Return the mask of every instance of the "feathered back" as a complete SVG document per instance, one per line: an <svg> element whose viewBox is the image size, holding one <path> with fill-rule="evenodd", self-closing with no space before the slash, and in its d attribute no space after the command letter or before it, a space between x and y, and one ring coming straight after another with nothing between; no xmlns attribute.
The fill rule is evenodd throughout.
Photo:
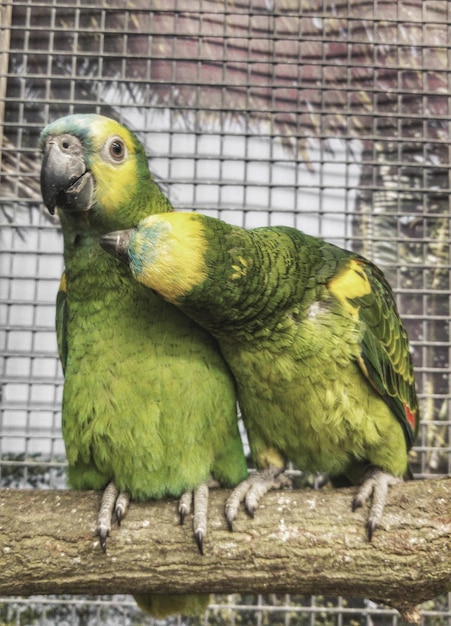
<svg viewBox="0 0 451 626"><path fill-rule="evenodd" d="M418 429L419 411L407 333L400 319L392 291L381 270L369 261L355 254L289 227L266 227L246 230L204 215L189 213L175 213L171 215L153 216L142 221L131 237L129 256L130 265L135 278L177 305L223 342L277 342L289 346L294 340L297 325L314 315L316 310L328 307L337 320L345 318L350 326L355 326L361 350L355 358L364 376L389 406L403 427L408 448L412 445Z"/></svg>

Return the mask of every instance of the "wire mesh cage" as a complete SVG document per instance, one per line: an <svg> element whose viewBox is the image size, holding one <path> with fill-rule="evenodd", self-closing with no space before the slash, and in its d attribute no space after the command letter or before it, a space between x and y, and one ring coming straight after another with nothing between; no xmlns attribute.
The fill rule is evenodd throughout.
<svg viewBox="0 0 451 626"><path fill-rule="evenodd" d="M451 9L445 0L141 0L125 3L115 0L15 0L1 4L0 94L1 136L0 237L0 478L2 487L54 489L65 488L65 457L60 421L63 379L58 359L54 329L55 297L63 267L63 242L58 224L43 208L39 187L40 155L37 148L40 131L50 121L67 114L95 112L112 117L132 128L146 147L151 171L176 208L195 210L244 226L291 225L367 256L382 267L396 294L399 310L409 332L422 412L422 423L411 461L416 478L451 475L449 256ZM392 609L352 598L217 595L199 624L398 624L399 616ZM0 598L0 624L141 624L153 622L139 611L130 597L66 597ZM451 597L440 597L421 608L423 624L451 625Z"/></svg>

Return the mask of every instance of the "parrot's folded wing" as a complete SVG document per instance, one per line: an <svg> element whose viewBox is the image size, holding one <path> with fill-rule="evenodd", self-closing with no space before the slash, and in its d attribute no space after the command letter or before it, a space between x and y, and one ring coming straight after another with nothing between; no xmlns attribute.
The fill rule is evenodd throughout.
<svg viewBox="0 0 451 626"><path fill-rule="evenodd" d="M412 446L418 429L419 417L419 409L415 390L414 377L407 333L400 321L393 293L381 270L368 260L355 256L349 259L344 267L330 283L328 288L349 308L353 308L355 315L365 324L361 344L361 357L359 364L363 372L373 386L381 395L393 411L403 428L408 449Z"/></svg>
<svg viewBox="0 0 451 626"><path fill-rule="evenodd" d="M56 301L56 330L58 350L59 356L63 371L65 371L67 358L67 313L66 290L66 282L65 273L63 273L60 283Z"/></svg>

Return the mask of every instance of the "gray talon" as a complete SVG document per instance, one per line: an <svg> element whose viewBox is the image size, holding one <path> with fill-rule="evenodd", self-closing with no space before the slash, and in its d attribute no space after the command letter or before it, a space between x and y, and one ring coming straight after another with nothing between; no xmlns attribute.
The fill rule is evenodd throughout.
<svg viewBox="0 0 451 626"><path fill-rule="evenodd" d="M382 518L389 487L402 481L402 479L380 469L372 467L366 472L364 480L353 500L352 507L353 511L361 507L372 495L372 501L366 524L369 542L371 541L378 526Z"/></svg>
<svg viewBox="0 0 451 626"><path fill-rule="evenodd" d="M194 532L196 540L200 553L203 554L203 542L207 532L207 518L208 510L209 488L207 484L202 484L194 491Z"/></svg>
<svg viewBox="0 0 451 626"><path fill-rule="evenodd" d="M186 516L190 514L191 510L192 503L193 493L192 491L188 491L183 493L181 497L180 497L178 509L181 524L183 524Z"/></svg>
<svg viewBox="0 0 451 626"><path fill-rule="evenodd" d="M203 546L204 534L202 530L197 530L195 533L195 537L198 548L201 555L203 556L204 552L203 551Z"/></svg>
<svg viewBox="0 0 451 626"><path fill-rule="evenodd" d="M200 554L203 554L203 545L205 537L207 533L207 519L209 491L209 485L216 486L217 482L210 481L201 485L193 491L188 491L183 493L179 500L178 510L180 517L181 524L183 524L187 516L193 511L193 529L194 535Z"/></svg>
<svg viewBox="0 0 451 626"><path fill-rule="evenodd" d="M99 538L102 551L106 553L106 547L107 539L111 532L112 516L114 511L119 526L127 511L130 500L130 495L126 492L119 492L114 482L110 482L105 489L102 495L101 503L98 515L96 532Z"/></svg>
<svg viewBox="0 0 451 626"><path fill-rule="evenodd" d="M130 495L126 492L120 492L117 498L115 508L115 514L118 525L120 526L122 521L124 518L128 510L130 501Z"/></svg>
<svg viewBox="0 0 451 626"><path fill-rule="evenodd" d="M233 490L226 503L225 510L225 514L229 530L233 530L233 523L238 513L241 502L244 502L246 512L252 517L254 517L258 504L264 495L271 489L278 489L287 486L291 486L291 479L285 475L283 469L272 467L252 474L248 479L243 481Z"/></svg>

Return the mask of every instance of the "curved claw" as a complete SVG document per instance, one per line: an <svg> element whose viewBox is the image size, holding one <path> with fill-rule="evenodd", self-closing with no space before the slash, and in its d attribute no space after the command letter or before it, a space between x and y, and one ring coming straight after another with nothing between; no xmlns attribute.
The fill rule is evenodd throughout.
<svg viewBox="0 0 451 626"><path fill-rule="evenodd" d="M194 533L200 554L203 555L203 542L207 532L207 518L208 510L209 488L207 484L201 484L194 492L194 518L193 522L194 526Z"/></svg>
<svg viewBox="0 0 451 626"><path fill-rule="evenodd" d="M97 520L96 534L99 536L100 544L102 551L106 553L106 547L107 539L111 531L113 510L119 525L127 512L130 500L130 495L126 492L119 492L114 482L110 482L105 489L102 495L101 503Z"/></svg>
<svg viewBox="0 0 451 626"><path fill-rule="evenodd" d="M103 553L106 553L106 542L107 538L110 534L110 531L107 529L98 529L98 532L100 544L101 549Z"/></svg>
<svg viewBox="0 0 451 626"><path fill-rule="evenodd" d="M226 502L225 509L225 514L229 530L233 532L233 522L237 515L240 503L244 501L246 495L250 487L250 483L252 476L237 485L233 490L231 494L228 498Z"/></svg>
<svg viewBox="0 0 451 626"><path fill-rule="evenodd" d="M130 501L130 495L126 492L120 492L117 498L115 506L115 514L118 525L120 526L122 521L124 518L128 510Z"/></svg>
<svg viewBox="0 0 451 626"><path fill-rule="evenodd" d="M195 532L195 538L199 551L199 552L203 557L204 552L203 551L203 546L204 534L202 530L198 530L196 531Z"/></svg>
<svg viewBox="0 0 451 626"><path fill-rule="evenodd" d="M211 482L201 485L193 491L188 491L182 494L179 501L178 510L182 525L186 517L193 508L193 532L200 554L203 555L203 548L204 542L207 532L207 521L209 490L209 485L213 486L217 483Z"/></svg>
<svg viewBox="0 0 451 626"><path fill-rule="evenodd" d="M106 552L106 540L110 533L111 527L111 519L114 506L119 492L115 484L112 482L107 485L103 493L97 520L97 527L96 531L100 540L100 545L103 552Z"/></svg>
<svg viewBox="0 0 451 626"><path fill-rule="evenodd" d="M225 514L229 530L233 530L233 523L238 513L240 503L244 502L246 512L253 518L260 501L269 490L275 489L279 489L286 486L291 486L292 482L290 478L284 474L283 468L270 468L255 473L235 487L231 494L227 500L225 508Z"/></svg>
<svg viewBox="0 0 451 626"><path fill-rule="evenodd" d="M371 541L378 526L382 518L389 487L402 481L402 479L380 469L372 467L366 472L364 480L352 502L352 510L354 511L363 506L370 496L372 496L372 501L366 524L367 532L369 541Z"/></svg>

